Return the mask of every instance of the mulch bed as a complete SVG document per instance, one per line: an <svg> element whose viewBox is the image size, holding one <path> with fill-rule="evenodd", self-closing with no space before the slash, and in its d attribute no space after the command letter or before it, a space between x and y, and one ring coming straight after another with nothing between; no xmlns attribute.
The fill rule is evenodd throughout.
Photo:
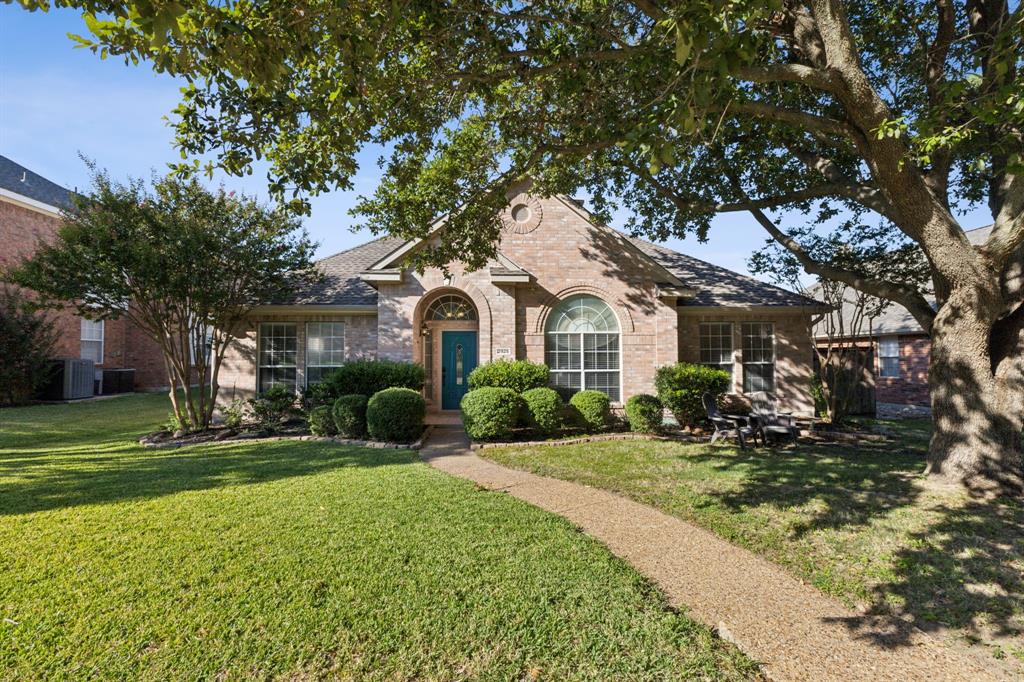
<svg viewBox="0 0 1024 682"><path fill-rule="evenodd" d="M676 429L651 434L628 432L610 432L595 434L570 434L560 438L538 440L534 432L527 430L516 431L508 440L490 442L471 442L470 449L477 450L501 447L521 446L525 447L573 445L604 441L637 440L671 441L692 443L709 442L713 431L704 429ZM809 443L830 442L854 444L863 442L876 443L890 442L889 435L882 432L847 429L833 429L826 423L802 424L799 442ZM725 439L722 443L731 443L731 439Z"/></svg>
<svg viewBox="0 0 1024 682"><path fill-rule="evenodd" d="M288 440L330 442L339 444L381 449L420 449L432 427L426 427L420 438L411 443L395 443L345 438L338 436L317 436L310 434L305 422L289 422L274 432L251 428L233 429L222 426L215 426L205 431L182 434L176 434L165 430L151 433L140 439L138 444L152 448L175 448L213 442L268 441Z"/></svg>
<svg viewBox="0 0 1024 682"><path fill-rule="evenodd" d="M526 447L539 446L551 446L572 445L605 441L648 440L665 441L698 442L708 439L680 431L660 434L652 434L629 432L619 432L592 434L583 434L545 440L535 440L535 434L528 432L521 433L519 438L514 437L508 440L492 442L472 442L470 446L471 450L479 450L499 447L522 446Z"/></svg>

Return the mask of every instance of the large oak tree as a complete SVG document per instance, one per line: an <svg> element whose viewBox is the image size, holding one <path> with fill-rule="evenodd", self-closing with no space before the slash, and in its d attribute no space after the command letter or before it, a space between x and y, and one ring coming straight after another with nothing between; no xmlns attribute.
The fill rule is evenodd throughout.
<svg viewBox="0 0 1024 682"><path fill-rule="evenodd" d="M979 486L1020 487L1024 329L1022 254L1024 239L1022 8L1002 0L543 0L528 3L504 0L419 1L398 0L205 3L192 0L105 2L69 0L85 12L90 35L76 40L104 54L145 61L189 80L176 121L179 142L187 154L208 154L227 171L244 173L255 159L269 159L271 188L295 197L349 185L359 149L371 142L388 144L387 173L377 192L358 206L373 229L420 237L437 216L450 216L442 245L420 259L440 263L456 256L478 266L494 250L508 181L529 174L540 193L588 188L600 212L622 205L636 214L629 227L654 239L694 233L704 239L713 213L747 210L808 272L905 305L932 338L931 382L935 426L928 471ZM838 239L918 249L929 265L928 281L916 282L814 257L805 240L830 229ZM989 239L977 249L968 243L956 214L972 204L987 204L994 224ZM806 214L804 225L778 224L777 215ZM21 0L30 7L48 0Z"/></svg>

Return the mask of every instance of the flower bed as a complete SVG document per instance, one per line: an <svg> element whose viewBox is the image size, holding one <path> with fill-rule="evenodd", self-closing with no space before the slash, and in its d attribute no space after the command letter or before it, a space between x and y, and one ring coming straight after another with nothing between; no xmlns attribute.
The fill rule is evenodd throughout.
<svg viewBox="0 0 1024 682"><path fill-rule="evenodd" d="M398 443L346 438L338 436L318 436L310 434L304 423L294 425L288 424L279 431L273 434L257 430L241 430L224 427L215 427L205 431L186 434L178 437L167 431L160 431L149 434L139 440L139 444L151 448L175 448L211 442L226 442L279 441L286 440L332 442L339 444L381 449L406 449L417 450L421 448L432 427L426 427L418 439L410 443Z"/></svg>

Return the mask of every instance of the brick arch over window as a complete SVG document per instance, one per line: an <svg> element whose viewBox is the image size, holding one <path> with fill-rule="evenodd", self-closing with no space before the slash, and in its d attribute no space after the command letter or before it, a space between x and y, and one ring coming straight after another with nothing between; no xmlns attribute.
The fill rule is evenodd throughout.
<svg viewBox="0 0 1024 682"><path fill-rule="evenodd" d="M481 289L465 275L453 274L447 279L439 272L428 271L420 278L419 282L422 292L413 313L413 328L414 332L413 357L415 361L422 362L424 350L420 332L427 309L437 298L446 294L456 294L468 298L476 308L477 317L478 351L478 360L482 363L492 359L494 331L494 314L491 302Z"/></svg>
<svg viewBox="0 0 1024 682"><path fill-rule="evenodd" d="M534 334L544 334L551 314L560 304L563 300L574 295L585 294L593 296L600 299L608 305L617 316L620 327L620 333L625 334L633 333L635 329L633 318L628 308L622 304L620 300L605 289L586 283L576 283L552 294L545 300L533 331Z"/></svg>
<svg viewBox="0 0 1024 682"><path fill-rule="evenodd" d="M452 276L447 284L441 276L425 276L421 282L424 292L416 306L413 321L416 329L420 328L427 310L439 297L446 295L458 295L467 298L475 307L481 333L485 328L490 331L492 321L491 308L487 298L475 284L458 276Z"/></svg>

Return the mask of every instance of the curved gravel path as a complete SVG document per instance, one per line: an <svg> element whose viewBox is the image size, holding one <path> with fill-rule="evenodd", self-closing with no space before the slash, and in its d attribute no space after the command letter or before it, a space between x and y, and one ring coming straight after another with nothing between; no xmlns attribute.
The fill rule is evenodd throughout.
<svg viewBox="0 0 1024 682"><path fill-rule="evenodd" d="M709 625L762 665L766 675L773 680L1004 680L1012 678L990 656L970 648L935 639L915 629L901 645L888 644L884 625L872 622L771 563L692 524L649 507L605 491L502 467L472 454L465 433L459 428L436 428L421 452L424 459L437 469L473 481L486 489L502 491L570 520L657 584L674 606L686 608L691 616Z"/></svg>

